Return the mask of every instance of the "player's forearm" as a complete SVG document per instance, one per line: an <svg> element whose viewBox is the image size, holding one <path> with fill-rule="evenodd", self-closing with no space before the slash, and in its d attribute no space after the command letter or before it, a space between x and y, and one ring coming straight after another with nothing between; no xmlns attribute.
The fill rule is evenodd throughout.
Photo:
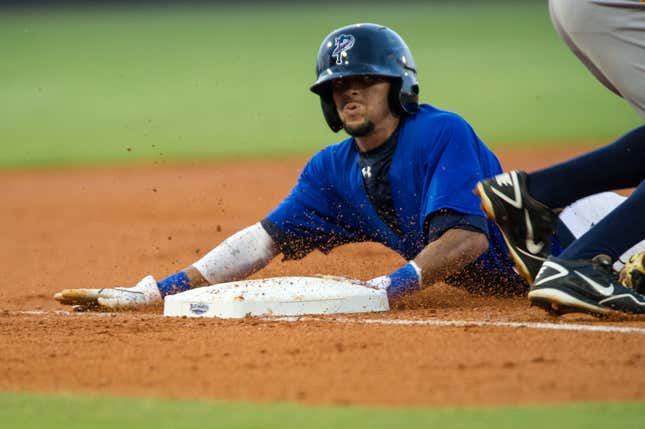
<svg viewBox="0 0 645 429"><path fill-rule="evenodd" d="M190 280L191 287L196 287L238 280L245 278L265 267L280 251L271 238L261 225L257 223L231 236L187 269L183 270Z"/></svg>
<svg viewBox="0 0 645 429"><path fill-rule="evenodd" d="M158 289L162 297L171 294L179 293L189 289L204 286L243 279L264 267L279 253L279 249L259 222L234 234L192 265L157 282Z"/></svg>
<svg viewBox="0 0 645 429"><path fill-rule="evenodd" d="M482 233L458 229L451 229L443 234L440 238L427 245L417 256L414 260L388 275L375 278L366 282L370 286L386 290L390 298L395 298L415 292L425 285L430 285L460 271L468 264L474 261L488 249L488 238Z"/></svg>
<svg viewBox="0 0 645 429"><path fill-rule="evenodd" d="M259 224L255 224L231 236L195 263L181 271L186 275L192 288L242 279L247 277L264 267L279 251L268 234Z"/></svg>
<svg viewBox="0 0 645 429"><path fill-rule="evenodd" d="M489 245L487 237L483 233L459 229L452 229L447 231L438 239L428 244L417 256L414 261L421 270L422 286L429 285L443 280L450 275L459 272L468 264L474 261L487 250Z"/></svg>

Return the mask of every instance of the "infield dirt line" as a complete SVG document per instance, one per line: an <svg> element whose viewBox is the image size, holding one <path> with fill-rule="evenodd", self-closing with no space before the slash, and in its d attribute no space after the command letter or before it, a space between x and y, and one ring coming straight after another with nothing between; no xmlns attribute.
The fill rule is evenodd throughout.
<svg viewBox="0 0 645 429"><path fill-rule="evenodd" d="M265 320L290 322L305 321L315 321L337 323L366 324L377 325L420 326L449 327L487 327L520 328L547 330L574 331L637 334L645 335L645 328L627 326L623 327L611 325L593 325L562 323L520 322L489 321L473 320L426 320L388 319L355 319L344 317L324 318L312 316L289 316L287 317L275 317L265 318ZM55 315L68 316L101 317L112 316L118 313L100 312L76 312L61 310L0 310L0 314L13 315Z"/></svg>

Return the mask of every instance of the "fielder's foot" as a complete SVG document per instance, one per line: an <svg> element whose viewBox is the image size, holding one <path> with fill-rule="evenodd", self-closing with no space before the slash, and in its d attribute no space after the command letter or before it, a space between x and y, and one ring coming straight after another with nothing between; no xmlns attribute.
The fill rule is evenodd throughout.
<svg viewBox="0 0 645 429"><path fill-rule="evenodd" d="M565 260L550 256L543 264L528 295L531 304L539 306L553 314L562 314L576 312L588 313L595 315L603 315L615 311L636 314L645 314L645 297L632 289L621 284L612 268L611 258L606 255L599 255L591 260Z"/></svg>
<svg viewBox="0 0 645 429"><path fill-rule="evenodd" d="M551 237L557 223L557 215L550 209L530 196L527 191L526 182L527 173L519 171L512 171L478 182L476 192L481 197L482 207L489 217L496 222L500 229L519 273L531 284L542 264L550 254Z"/></svg>
<svg viewBox="0 0 645 429"><path fill-rule="evenodd" d="M107 310L121 310L134 309L161 302L162 298L157 286L157 283L153 277L149 275L142 279L136 286L129 288L80 289L67 289L55 294L54 298L62 304L75 306L75 308Z"/></svg>

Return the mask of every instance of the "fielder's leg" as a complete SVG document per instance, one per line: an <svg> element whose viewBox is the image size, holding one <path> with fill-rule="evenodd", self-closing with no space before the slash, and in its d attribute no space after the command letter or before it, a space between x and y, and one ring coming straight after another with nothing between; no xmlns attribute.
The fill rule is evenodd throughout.
<svg viewBox="0 0 645 429"><path fill-rule="evenodd" d="M572 51L599 81L610 90L626 99L643 119L645 119L645 3L635 0L549 0L549 7L551 18L555 29Z"/></svg>
<svg viewBox="0 0 645 429"><path fill-rule="evenodd" d="M577 239L586 233L622 203L626 200L626 197L612 192L602 192L582 199L566 207L558 217L571 234L573 239ZM623 253L614 263L613 267L615 271L620 271L627 261L634 255L645 250L645 239L643 239Z"/></svg>
<svg viewBox="0 0 645 429"><path fill-rule="evenodd" d="M645 224L642 220L645 209L645 181L643 181L629 197L567 248L557 257L551 256L545 261L536 277L529 293L531 303L557 313L580 312L595 314L605 314L613 310L629 313L645 314L645 297L634 290L620 284L615 272L612 268L612 263L633 246L642 241L645 236Z"/></svg>
<svg viewBox="0 0 645 429"><path fill-rule="evenodd" d="M645 178L645 125L631 131L617 140L613 143L551 167L529 174L526 181L526 186L529 194L538 201L553 209L561 209L587 196L606 191L635 187Z"/></svg>
<svg viewBox="0 0 645 429"><path fill-rule="evenodd" d="M542 264L550 252L551 235L556 227L556 217L554 210L562 209L580 199L593 194L610 190L633 187L639 184L645 174L645 126L641 126L623 136L614 143L557 165L529 174L522 172L505 173L479 182L476 189L482 200L482 206L487 215L497 223L503 235L511 257L514 261L518 271L528 282L532 282Z"/></svg>

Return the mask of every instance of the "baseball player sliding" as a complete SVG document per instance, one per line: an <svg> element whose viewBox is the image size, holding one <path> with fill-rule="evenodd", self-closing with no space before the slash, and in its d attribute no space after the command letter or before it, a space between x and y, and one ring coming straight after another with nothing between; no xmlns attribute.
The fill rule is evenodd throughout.
<svg viewBox="0 0 645 429"><path fill-rule="evenodd" d="M528 284L514 270L501 234L493 222L487 219L480 207L480 199L472 191L478 181L501 173L500 162L482 142L467 122L458 115L418 102L419 87L414 59L405 42L391 29L373 24L356 24L333 31L323 41L317 56L317 79L310 89L319 96L325 120L334 132L344 129L350 137L319 152L307 163L297 183L288 196L261 221L231 236L191 266L160 281L148 275L132 288L66 290L55 296L61 303L103 307L111 309L133 308L158 302L165 296L197 287L243 279L265 266L280 253L286 259L299 259L316 249L325 253L342 244L367 241L380 242L398 253L408 262L392 273L366 281L369 286L386 289L390 298L400 297L442 280L474 290L506 294L527 292ZM559 252L556 236L553 252ZM644 299L633 292L635 299Z"/></svg>

